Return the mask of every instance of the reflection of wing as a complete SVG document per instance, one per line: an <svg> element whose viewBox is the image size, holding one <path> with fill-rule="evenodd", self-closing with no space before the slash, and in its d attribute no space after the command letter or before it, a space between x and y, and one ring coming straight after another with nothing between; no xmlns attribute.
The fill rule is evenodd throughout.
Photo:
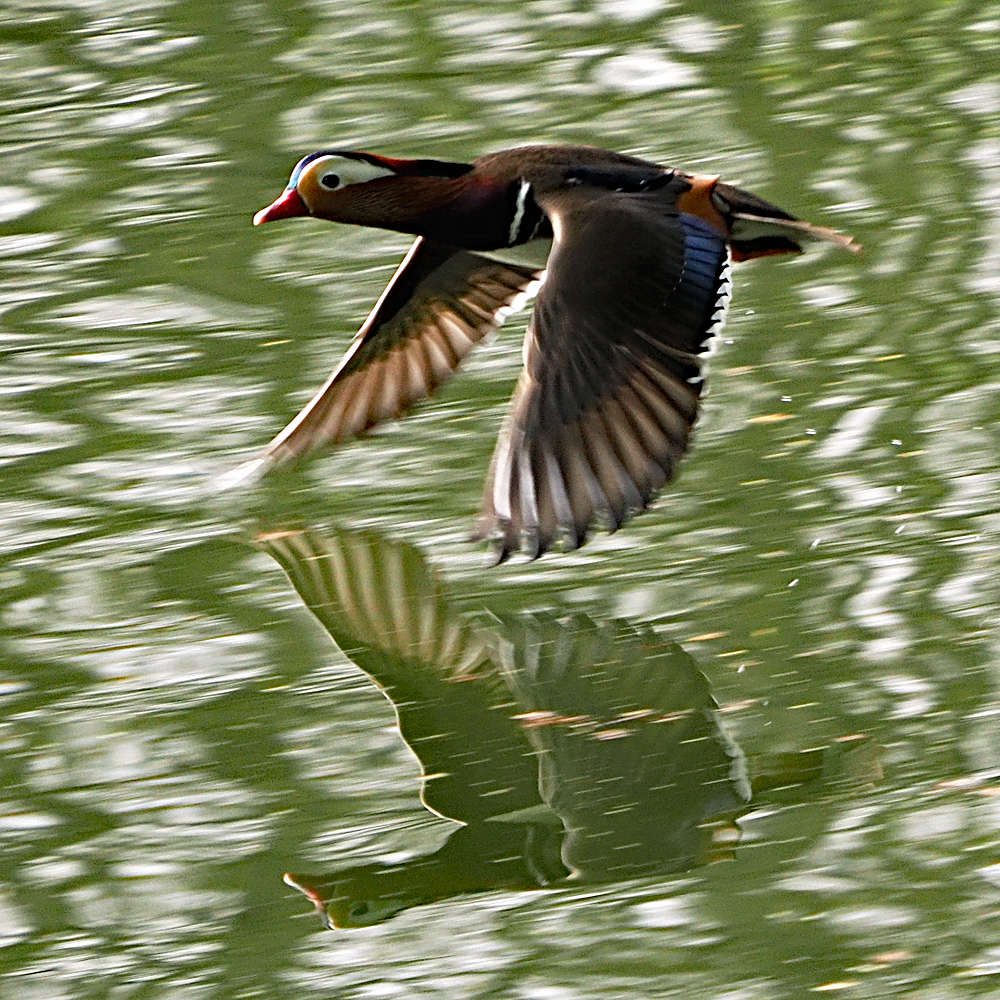
<svg viewBox="0 0 1000 1000"><path fill-rule="evenodd" d="M536 285L541 272L514 264L507 264L418 237L334 372L309 403L267 447L259 457L246 462L223 479L232 484L327 444L349 440L384 420L399 416L446 381L475 345L498 328L506 317Z"/></svg>
<svg viewBox="0 0 1000 1000"><path fill-rule="evenodd" d="M516 713L508 689L491 662L482 640L448 603L442 587L417 549L362 532L341 532L328 537L306 530L265 534L257 539L261 547L279 562L304 601L348 657L377 683L395 707L401 733L420 761L425 779L421 797L427 806L442 815L465 822L476 822L512 811L540 806L537 764L521 729L510 717Z"/></svg>
<svg viewBox="0 0 1000 1000"><path fill-rule="evenodd" d="M690 867L702 861L708 837L698 825L714 818L732 818L744 809L751 796L742 752L720 728L707 681L681 647L663 642L652 630L616 621L600 627L580 615L567 623L537 617L520 620L520 633L502 647L504 675L526 709L521 719L540 757L542 798L562 819L569 833L563 847L563 861L581 878L623 878Z"/></svg>

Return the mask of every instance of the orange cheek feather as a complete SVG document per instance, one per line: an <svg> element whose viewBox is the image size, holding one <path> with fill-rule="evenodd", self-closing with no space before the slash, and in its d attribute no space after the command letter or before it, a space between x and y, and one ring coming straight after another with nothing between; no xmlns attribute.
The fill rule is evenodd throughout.
<svg viewBox="0 0 1000 1000"><path fill-rule="evenodd" d="M727 239L731 236L729 225L724 218L718 211L712 201L711 194L720 177L690 176L691 189L680 196L676 203L680 211L700 218L712 225Z"/></svg>

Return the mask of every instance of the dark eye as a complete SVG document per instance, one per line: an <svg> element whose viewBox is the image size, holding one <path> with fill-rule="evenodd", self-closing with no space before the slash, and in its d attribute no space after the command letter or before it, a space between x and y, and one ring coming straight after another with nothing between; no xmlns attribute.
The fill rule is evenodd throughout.
<svg viewBox="0 0 1000 1000"><path fill-rule="evenodd" d="M350 908L349 915L350 917L355 919L367 916L369 909L369 905L365 900L360 902L356 903Z"/></svg>
<svg viewBox="0 0 1000 1000"><path fill-rule="evenodd" d="M323 187L330 189L334 189L338 187L340 183L340 177L334 173L329 173L324 175L320 178L320 182Z"/></svg>

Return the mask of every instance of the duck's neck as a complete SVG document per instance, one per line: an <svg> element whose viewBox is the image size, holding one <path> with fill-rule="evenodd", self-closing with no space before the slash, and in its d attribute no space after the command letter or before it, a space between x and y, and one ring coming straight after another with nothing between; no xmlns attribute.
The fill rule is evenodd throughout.
<svg viewBox="0 0 1000 1000"><path fill-rule="evenodd" d="M547 221L532 197L530 185L519 181L506 183L493 179L467 175L456 178L400 176L378 184L369 197L356 200L349 213L338 213L337 221L386 229L423 236L437 242L472 250L495 250L525 243L531 238L548 234Z"/></svg>

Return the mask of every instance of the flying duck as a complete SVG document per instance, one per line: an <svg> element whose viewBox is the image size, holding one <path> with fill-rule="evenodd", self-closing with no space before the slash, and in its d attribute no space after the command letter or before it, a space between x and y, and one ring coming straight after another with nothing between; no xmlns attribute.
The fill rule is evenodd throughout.
<svg viewBox="0 0 1000 1000"><path fill-rule="evenodd" d="M819 239L856 252L860 247L846 235L798 220L770 203L714 177L693 175L638 158L592 147L539 145L503 150L466 163L386 157L365 152L327 150L300 159L280 197L253 217L255 225L302 215L416 235L416 239L336 369L313 398L258 456L234 470L232 484L329 444L352 439L387 419L398 417L448 379L471 349L537 290L524 344L524 367L494 452L475 537L492 539L497 562L520 550L535 558L558 542L569 549L581 546L596 520L613 530L645 507L672 475L687 446L702 387L700 356L724 320L731 292L729 261L802 251L802 241Z"/></svg>

